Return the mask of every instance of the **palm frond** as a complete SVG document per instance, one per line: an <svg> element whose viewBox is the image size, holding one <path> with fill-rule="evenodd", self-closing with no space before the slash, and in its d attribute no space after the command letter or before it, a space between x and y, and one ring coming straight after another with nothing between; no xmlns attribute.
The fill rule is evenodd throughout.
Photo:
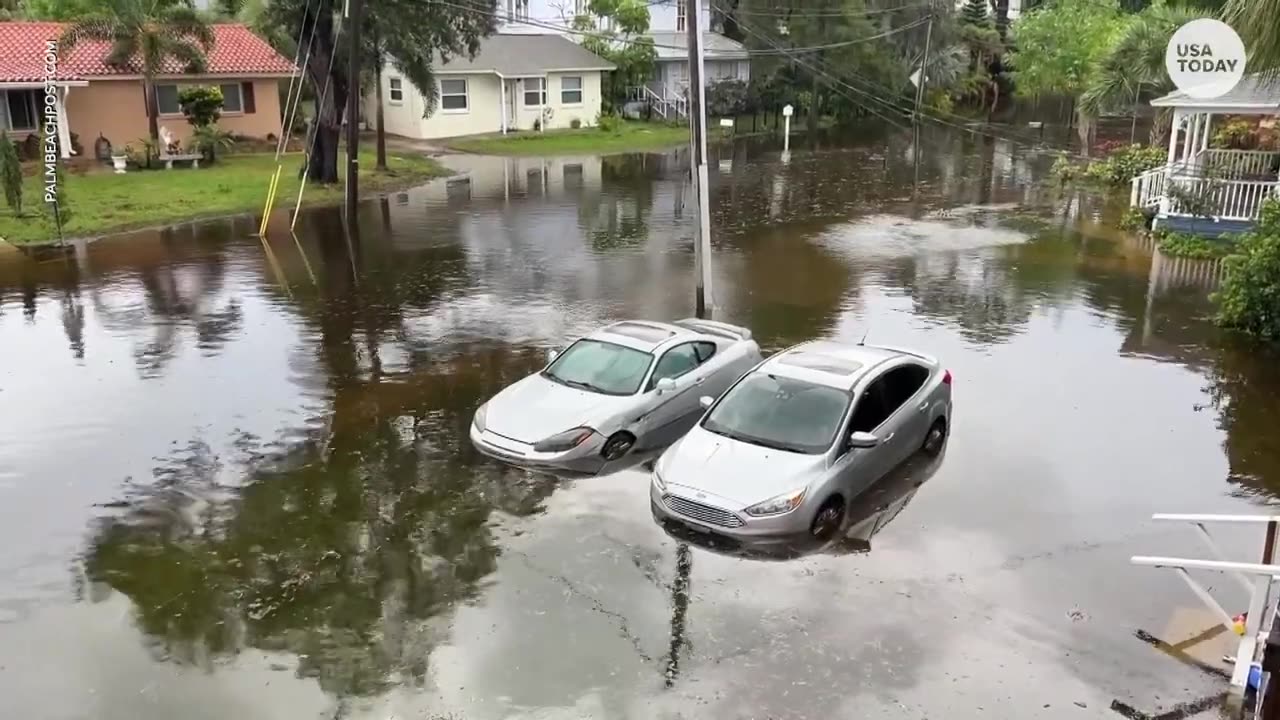
<svg viewBox="0 0 1280 720"><path fill-rule="evenodd" d="M185 37L195 41L207 52L212 49L216 38L210 25L192 8L184 6L166 7L155 19L156 23L168 37L176 38Z"/></svg>
<svg viewBox="0 0 1280 720"><path fill-rule="evenodd" d="M1223 12L1224 19L1240 32L1245 42L1248 55L1248 65L1252 71L1272 75L1280 74L1280 0L1227 0Z"/></svg>
<svg viewBox="0 0 1280 720"><path fill-rule="evenodd" d="M184 72L194 74L204 73L207 68L207 57L202 48L195 44L185 40L165 37L162 41L163 56L173 58L183 65Z"/></svg>
<svg viewBox="0 0 1280 720"><path fill-rule="evenodd" d="M68 52L82 41L114 41L122 26L115 17L101 13L82 17L65 29L59 40L59 46L64 52Z"/></svg>
<svg viewBox="0 0 1280 720"><path fill-rule="evenodd" d="M136 36L124 35L113 39L111 48L104 60L107 65L119 68L127 67L131 62L137 53L138 47Z"/></svg>

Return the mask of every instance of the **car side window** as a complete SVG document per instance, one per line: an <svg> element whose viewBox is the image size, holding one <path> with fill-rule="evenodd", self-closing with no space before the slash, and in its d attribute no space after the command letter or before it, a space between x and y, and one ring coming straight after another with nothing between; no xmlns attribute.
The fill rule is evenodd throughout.
<svg viewBox="0 0 1280 720"><path fill-rule="evenodd" d="M849 432L872 432L887 419L891 412L885 403L885 388L887 376L882 376L868 385L859 398L850 422Z"/></svg>
<svg viewBox="0 0 1280 720"><path fill-rule="evenodd" d="M693 346L698 359L699 364L705 363L715 355L717 347L713 342L694 342Z"/></svg>
<svg viewBox="0 0 1280 720"><path fill-rule="evenodd" d="M649 390L656 386L657 381L664 378L677 378L693 370L702 362L697 346L707 343L685 343L670 349L661 357L656 366L648 385Z"/></svg>
<svg viewBox="0 0 1280 720"><path fill-rule="evenodd" d="M906 364L891 370L883 376L884 388L883 400L887 409L886 417L891 415L918 391L923 386L929 375L929 370L917 364Z"/></svg>

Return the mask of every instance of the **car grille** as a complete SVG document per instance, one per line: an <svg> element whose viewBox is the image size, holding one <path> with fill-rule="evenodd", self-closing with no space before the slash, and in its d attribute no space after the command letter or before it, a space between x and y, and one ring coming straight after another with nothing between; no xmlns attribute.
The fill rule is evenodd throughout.
<svg viewBox="0 0 1280 720"><path fill-rule="evenodd" d="M743 525L743 521L736 515L726 510L696 502L675 495L664 495L663 500L668 508L677 513L708 524L724 527L735 528Z"/></svg>

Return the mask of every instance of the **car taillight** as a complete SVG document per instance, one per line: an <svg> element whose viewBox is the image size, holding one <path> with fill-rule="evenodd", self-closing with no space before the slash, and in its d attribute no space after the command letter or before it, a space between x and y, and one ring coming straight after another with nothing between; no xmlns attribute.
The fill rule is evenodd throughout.
<svg viewBox="0 0 1280 720"><path fill-rule="evenodd" d="M950 386L952 383L952 376L949 370L946 370L942 379L943 384Z"/></svg>

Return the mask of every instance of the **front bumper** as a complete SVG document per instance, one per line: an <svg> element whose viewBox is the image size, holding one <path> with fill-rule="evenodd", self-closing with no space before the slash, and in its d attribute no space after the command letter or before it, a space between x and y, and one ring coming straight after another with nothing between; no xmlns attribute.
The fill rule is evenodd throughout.
<svg viewBox="0 0 1280 720"><path fill-rule="evenodd" d="M808 498L796 509L788 513L767 517L754 517L740 511L729 510L734 505L723 499L703 493L701 498L693 489L678 485L669 485L662 491L651 479L650 486L651 512L658 523L675 522L694 531L756 543L769 542L789 542L807 536L814 512L808 505Z"/></svg>
<svg viewBox="0 0 1280 720"><path fill-rule="evenodd" d="M470 428L470 439L478 451L491 458L523 468L566 471L574 473L597 474L603 467L606 461L600 456L605 439L596 434L580 445L565 452L537 452L531 444L500 435L490 430L479 431L474 424Z"/></svg>

